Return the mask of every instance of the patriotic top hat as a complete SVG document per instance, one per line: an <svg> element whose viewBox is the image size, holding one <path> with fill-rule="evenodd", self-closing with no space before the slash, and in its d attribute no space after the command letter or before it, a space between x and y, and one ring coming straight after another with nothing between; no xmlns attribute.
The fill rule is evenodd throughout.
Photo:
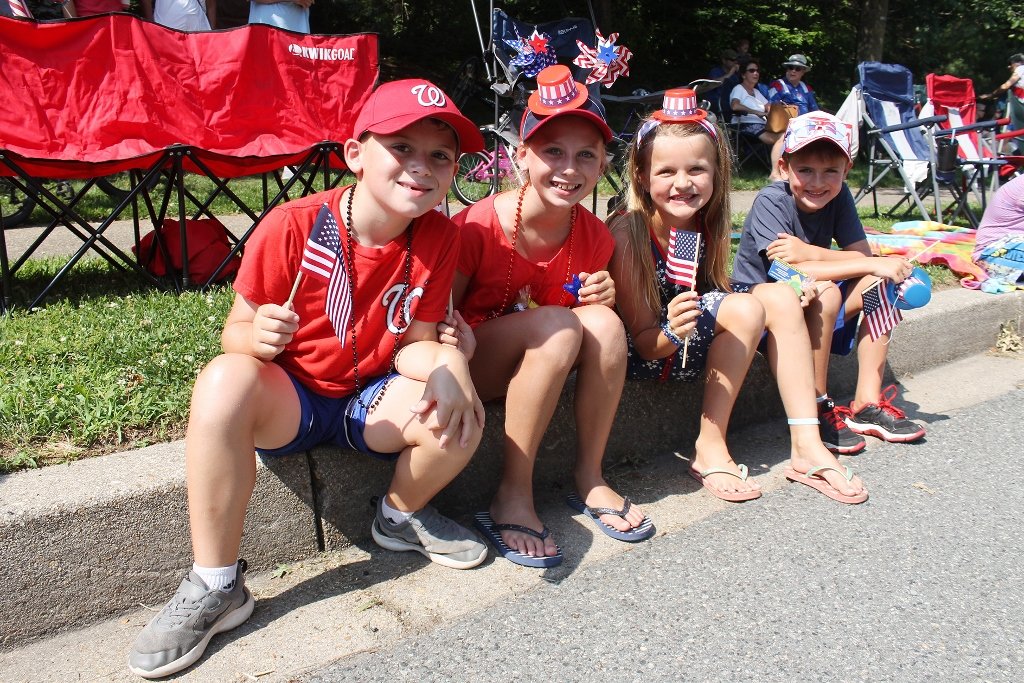
<svg viewBox="0 0 1024 683"><path fill-rule="evenodd" d="M569 68L563 65L553 65L542 70L537 76L538 90L531 94L528 102L530 110L539 115L551 115L570 109L574 109L587 100L588 90L581 84L574 81Z"/></svg>
<svg viewBox="0 0 1024 683"><path fill-rule="evenodd" d="M897 284L890 282L886 282L886 293L888 298L898 309L909 310L922 307L930 301L932 290L932 283L929 275L923 268L915 267L911 275L902 282Z"/></svg>
<svg viewBox="0 0 1024 683"><path fill-rule="evenodd" d="M653 113L652 117L666 123L679 123L698 122L707 118L707 112L697 106L697 99L695 91L689 88L678 88L667 90L664 95L662 109Z"/></svg>
<svg viewBox="0 0 1024 683"><path fill-rule="evenodd" d="M528 107L521 122L520 131L521 140L526 141L545 124L561 115L573 115L587 119L597 127L606 143L612 140L613 134L606 121L603 108L599 102L589 97L589 93L585 86L573 80L570 70L565 65L552 65L542 70L537 76L538 90L529 96Z"/></svg>

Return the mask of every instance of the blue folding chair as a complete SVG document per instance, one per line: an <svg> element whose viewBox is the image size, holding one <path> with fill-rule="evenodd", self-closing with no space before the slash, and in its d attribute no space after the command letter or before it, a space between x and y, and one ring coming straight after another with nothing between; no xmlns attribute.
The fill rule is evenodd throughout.
<svg viewBox="0 0 1024 683"><path fill-rule="evenodd" d="M924 198L933 193L934 179L932 174L935 162L929 127L946 120L945 116L918 118L914 109L914 91L912 73L902 65L863 61L858 67L860 82L854 89L862 101L861 116L869 142L869 171L867 180L855 197L855 203L868 194L872 195L875 214L878 215L877 190L883 179L891 173L895 173L901 178L906 195L885 214L891 216L902 210L905 216L917 208L923 220L931 220L932 216L924 202ZM936 193L936 214L942 214Z"/></svg>

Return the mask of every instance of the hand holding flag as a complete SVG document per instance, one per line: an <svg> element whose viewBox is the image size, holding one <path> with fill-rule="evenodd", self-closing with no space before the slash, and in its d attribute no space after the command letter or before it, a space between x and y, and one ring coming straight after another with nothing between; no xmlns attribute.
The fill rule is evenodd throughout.
<svg viewBox="0 0 1024 683"><path fill-rule="evenodd" d="M351 287L341 251L341 240L338 224L329 206L325 203L321 208L306 243L297 277L287 304L291 304L304 273L328 285L325 307L327 315L342 346L345 346L346 333L351 315Z"/></svg>

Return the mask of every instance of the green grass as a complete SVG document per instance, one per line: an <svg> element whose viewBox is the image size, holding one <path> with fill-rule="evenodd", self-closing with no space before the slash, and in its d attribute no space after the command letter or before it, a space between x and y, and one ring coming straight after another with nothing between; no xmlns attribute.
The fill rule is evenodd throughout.
<svg viewBox="0 0 1024 683"><path fill-rule="evenodd" d="M219 350L219 333L233 295L225 286L207 293L191 292L180 295L150 289L139 290L97 258L78 265L68 277L67 292L78 292L51 302L33 314L17 309L0 322L0 368L4 377L4 391L0 393L0 472L64 461L82 456L133 448L181 437L186 420L191 387L198 372ZM30 262L25 276L31 279L52 275L62 259Z"/></svg>

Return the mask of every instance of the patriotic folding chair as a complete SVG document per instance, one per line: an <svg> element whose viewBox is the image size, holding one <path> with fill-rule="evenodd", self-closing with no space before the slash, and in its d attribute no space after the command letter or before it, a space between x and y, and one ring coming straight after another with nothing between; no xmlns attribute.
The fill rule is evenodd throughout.
<svg viewBox="0 0 1024 683"><path fill-rule="evenodd" d="M980 203L983 211L986 203L985 190L986 182L994 188L998 185L999 177L1011 177L1017 173L1022 165L1019 157L1003 156L996 152L996 131L1006 122L998 120L976 121L977 100L972 81L948 75L927 74L926 79L926 90L928 99L921 111L921 116L946 115L948 120L939 124L941 129L935 133L937 144L945 143L937 149L942 149L947 145L956 148L961 177L961 189L966 194L969 189Z"/></svg>
<svg viewBox="0 0 1024 683"><path fill-rule="evenodd" d="M878 215L877 190L883 180L891 173L898 175L904 187L904 197L885 214L890 216L902 211L905 216L918 210L923 220L931 220L932 216L923 200L932 190L931 176L934 160L928 127L943 121L945 117L937 116L922 119L915 116L912 72L900 65L864 61L858 67L860 82L851 92L839 118L846 120L850 110L858 112L858 121L866 128L869 168L868 178L855 197L855 203L871 193L875 214ZM942 210L936 203L936 212Z"/></svg>

